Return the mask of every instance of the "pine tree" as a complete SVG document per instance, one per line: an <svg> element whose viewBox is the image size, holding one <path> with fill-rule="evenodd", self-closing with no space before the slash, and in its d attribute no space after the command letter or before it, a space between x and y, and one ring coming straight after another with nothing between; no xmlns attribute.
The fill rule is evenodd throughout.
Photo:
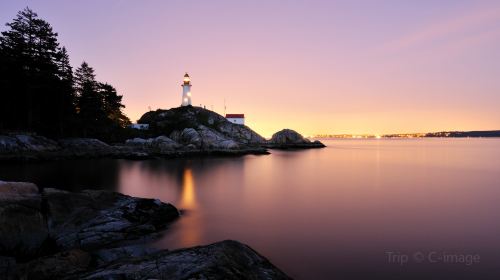
<svg viewBox="0 0 500 280"><path fill-rule="evenodd" d="M111 121L111 125L123 128L131 123L129 119L121 110L126 107L122 103L123 96L117 94L116 89L112 86L106 83L99 83L99 91L103 97L104 103L104 110L107 114L107 118Z"/></svg>
<svg viewBox="0 0 500 280"><path fill-rule="evenodd" d="M74 78L77 95L81 95L84 88L85 87L91 87L95 90L97 86L97 81L96 83L94 69L88 65L88 63L84 61L79 68L76 69Z"/></svg>
<svg viewBox="0 0 500 280"><path fill-rule="evenodd" d="M85 62L73 73L66 48L58 46L57 35L49 23L39 18L37 14L28 8L17 13L17 17L7 24L8 29L0 34L0 130L25 130L38 132L50 136L80 135L106 138L115 133L120 135L120 130L131 122L123 113L122 96L117 94L116 88L108 84L103 84L96 81L94 69Z"/></svg>
<svg viewBox="0 0 500 280"><path fill-rule="evenodd" d="M5 77L2 84L1 97L5 102L2 118L6 128L21 130L32 130L50 134L61 134L64 126L65 115L74 111L71 86L72 80L68 77L69 71L66 51L58 46L57 35L48 22L38 18L37 14L28 8L19 12L14 20L7 24L8 30L3 32L0 38L0 53L6 66L1 68L1 75ZM61 64L66 68L61 73Z"/></svg>
<svg viewBox="0 0 500 280"><path fill-rule="evenodd" d="M98 84L95 78L94 69L85 62L83 62L80 67L76 69L74 81L77 94L77 108L79 123L85 137L90 136L96 136L103 128L105 126L106 116L104 109L104 101L102 96L98 90Z"/></svg>

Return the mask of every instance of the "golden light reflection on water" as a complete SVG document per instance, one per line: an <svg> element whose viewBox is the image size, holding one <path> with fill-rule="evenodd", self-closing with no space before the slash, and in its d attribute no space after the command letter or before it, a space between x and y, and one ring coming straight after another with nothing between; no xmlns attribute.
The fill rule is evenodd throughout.
<svg viewBox="0 0 500 280"><path fill-rule="evenodd" d="M185 215L190 215L189 211L196 211L197 206L195 186L195 182L191 168L187 167L183 170L182 177L182 188L180 193L180 197L179 206L183 210ZM191 219L181 219L180 223L182 224L182 227L187 228L183 234L179 235L179 243L186 247L189 246L199 245L201 238L201 233L202 221L199 220L199 218L192 217Z"/></svg>
<svg viewBox="0 0 500 280"><path fill-rule="evenodd" d="M180 206L184 209L192 209L196 208L196 197L195 186L193 178L192 170L190 168L186 168L183 172L182 181L182 188L180 200Z"/></svg>

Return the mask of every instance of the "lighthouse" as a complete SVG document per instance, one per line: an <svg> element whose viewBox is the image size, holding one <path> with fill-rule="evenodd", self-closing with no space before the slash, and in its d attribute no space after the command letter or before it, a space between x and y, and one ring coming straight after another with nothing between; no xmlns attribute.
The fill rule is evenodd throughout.
<svg viewBox="0 0 500 280"><path fill-rule="evenodd" d="M187 72L184 76L182 87L183 87L182 101L181 106L187 106L191 105L191 87L190 78Z"/></svg>

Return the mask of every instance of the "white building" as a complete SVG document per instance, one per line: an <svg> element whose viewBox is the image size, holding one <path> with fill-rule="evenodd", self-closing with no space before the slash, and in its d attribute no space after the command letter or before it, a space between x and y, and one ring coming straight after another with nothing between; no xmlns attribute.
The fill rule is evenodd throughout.
<svg viewBox="0 0 500 280"><path fill-rule="evenodd" d="M187 106L191 105L191 87L190 78L187 72L184 76L183 84L182 85L183 89L182 100L181 106Z"/></svg>
<svg viewBox="0 0 500 280"><path fill-rule="evenodd" d="M244 125L244 121L245 119L244 114L226 114L226 119L231 122L237 124Z"/></svg>
<svg viewBox="0 0 500 280"><path fill-rule="evenodd" d="M149 128L149 124L132 124L128 126L133 129L144 130L148 130Z"/></svg>

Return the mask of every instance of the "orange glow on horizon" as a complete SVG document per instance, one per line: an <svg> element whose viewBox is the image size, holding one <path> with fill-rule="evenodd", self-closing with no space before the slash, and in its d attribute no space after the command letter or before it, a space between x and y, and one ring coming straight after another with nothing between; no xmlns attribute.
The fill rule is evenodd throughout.
<svg viewBox="0 0 500 280"><path fill-rule="evenodd" d="M329 134L381 134L468 130L487 130L500 129L500 92L498 55L500 47L500 3L496 1L453 1L380 3L344 1L290 1L285 5L280 1L221 1L173 1L129 2L118 5L111 1L96 1L92 6L83 1L68 6L57 3L34 2L29 5L42 17L50 21L62 45L68 49L72 65L76 68L84 60L96 70L97 80L112 84L123 97L124 111L133 123L149 109L167 109L179 106L182 100L183 74L189 71L192 103L223 114L225 102L227 112L245 113L247 125L266 138L284 128L293 129L304 135ZM0 12L5 22L26 6L22 1L5 1ZM97 11L120 10L112 15Z"/></svg>

